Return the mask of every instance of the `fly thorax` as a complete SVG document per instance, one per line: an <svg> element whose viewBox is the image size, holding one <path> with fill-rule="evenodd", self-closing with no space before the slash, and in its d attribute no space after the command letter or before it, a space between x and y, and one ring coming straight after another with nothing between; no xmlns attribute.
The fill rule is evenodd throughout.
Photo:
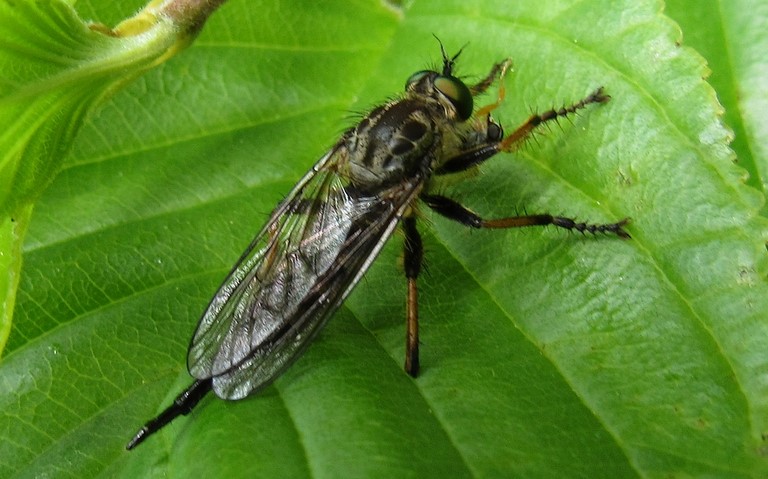
<svg viewBox="0 0 768 479"><path fill-rule="evenodd" d="M347 142L347 147L349 154L349 174L353 184L365 189L388 186L427 170L435 153L439 139L428 108L424 103L411 99L404 99L377 108L361 121L351 133Z"/></svg>

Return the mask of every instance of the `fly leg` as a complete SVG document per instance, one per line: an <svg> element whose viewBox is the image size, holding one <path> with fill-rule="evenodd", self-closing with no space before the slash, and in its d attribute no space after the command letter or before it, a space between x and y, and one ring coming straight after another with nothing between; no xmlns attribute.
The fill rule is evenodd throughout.
<svg viewBox="0 0 768 479"><path fill-rule="evenodd" d="M421 199L432 209L441 215L470 227L475 228L496 228L500 229L509 228L552 225L569 230L575 230L582 233L596 234L600 233L613 234L623 239L629 239L630 235L622 228L629 222L628 217L616 223L602 224L593 224L581 222L565 217L553 216L549 214L528 215L486 220L454 200L440 195L422 195Z"/></svg>
<svg viewBox="0 0 768 479"><path fill-rule="evenodd" d="M146 423L134 436L126 446L126 450L131 450L140 444L150 436L168 424L177 417L181 415L187 415L212 388L212 379L197 380L179 395L172 404L157 416Z"/></svg>
<svg viewBox="0 0 768 479"><path fill-rule="evenodd" d="M405 234L404 249L404 269L407 282L406 327L406 345L404 369L410 376L414 377L418 376L419 366L418 308L418 301L417 278L421 268L423 257L423 244L416 227L416 216L407 216L402 221L402 226Z"/></svg>
<svg viewBox="0 0 768 479"><path fill-rule="evenodd" d="M498 106L503 99L504 93L502 84L497 102L482 108L475 114L479 118L484 115L487 123L485 127L488 140L468 149L453 157L448 159L435 169L435 174L440 175L460 172L469 169L482 163L500 152L510 152L516 150L533 132L541 124L572 114L590 104L607 102L611 97L603 92L603 87L599 88L585 98L574 104L556 109L552 109L540 114L531 115L529 119L505 138L500 126L491 119L489 113Z"/></svg>
<svg viewBox="0 0 768 479"><path fill-rule="evenodd" d="M502 151L507 152L515 150L541 124L572 114L590 104L606 102L611 98L600 88L578 102L562 108L549 110L541 114L535 114L505 138L500 126L491 119L489 113L499 105L504 96L503 84L497 102L481 109L479 113L485 114L487 124L485 128L487 141L465 151L447 160L435 170L435 174L442 175L460 172L477 166ZM579 222L573 219L546 214L518 216L488 220L482 218L457 202L444 196L424 194L421 197L427 205L438 213L448 218L474 228L508 228L551 225L570 230L574 230L584 233L611 233L626 239L631 237L623 228L629 221L628 217L616 223L604 224L594 224Z"/></svg>
<svg viewBox="0 0 768 479"><path fill-rule="evenodd" d="M507 71L512 64L511 59L508 58L493 65L492 69L485 77L476 84L469 87L471 93L473 97L483 93L495 82L503 79ZM504 88L502 83L499 92L499 96L494 105L498 105L503 101L504 95Z"/></svg>
<svg viewBox="0 0 768 479"><path fill-rule="evenodd" d="M590 104L597 103L604 103L610 100L610 96L605 93L602 86L578 102L571 105L549 110L541 114L535 114L529 117L527 121L499 143L499 150L507 152L513 151L532 133L535 128L543 123L574 113Z"/></svg>

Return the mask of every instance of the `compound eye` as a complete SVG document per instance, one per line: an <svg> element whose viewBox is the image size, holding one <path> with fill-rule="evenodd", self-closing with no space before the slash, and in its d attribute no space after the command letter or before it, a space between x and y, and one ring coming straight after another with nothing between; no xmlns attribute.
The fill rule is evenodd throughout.
<svg viewBox="0 0 768 479"><path fill-rule="evenodd" d="M487 130L487 140L495 142L502 140L504 134L501 125L492 120L489 115Z"/></svg>
<svg viewBox="0 0 768 479"><path fill-rule="evenodd" d="M420 82L423 78L430 74L434 74L434 72L427 70L423 70L417 72L413 74L407 79L406 84L406 91L411 89L415 85Z"/></svg>
<svg viewBox="0 0 768 479"><path fill-rule="evenodd" d="M455 108L458 116L462 121L466 120L471 116L473 108L473 99L469 88L460 80L452 76L438 76L434 81L435 88L448 98Z"/></svg>

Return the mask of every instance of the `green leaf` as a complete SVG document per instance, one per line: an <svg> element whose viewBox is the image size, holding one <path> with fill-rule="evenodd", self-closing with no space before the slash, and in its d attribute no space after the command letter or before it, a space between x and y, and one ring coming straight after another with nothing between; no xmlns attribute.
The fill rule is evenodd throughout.
<svg viewBox="0 0 768 479"><path fill-rule="evenodd" d="M768 186L768 117L764 114L768 106L768 76L764 59L767 44L764 21L768 16L768 4L743 0L721 3L717 8L694 0L667 0L668 10L675 20L679 22L685 33L686 43L693 46L707 58L712 74L708 79L716 89L719 99L725 107L725 121L734 130L734 140L731 146L736 151L739 163L750 174L748 184L760 189L764 195Z"/></svg>
<svg viewBox="0 0 768 479"><path fill-rule="evenodd" d="M734 160L716 96L742 98L742 77L716 92L704 80L705 60L682 42L679 30L654 1L589 1L417 2L401 9L379 2L232 2L214 16L192 48L115 96L83 129L61 173L38 202L28 230L16 318L0 370L0 477L113 477L766 477L768 420L768 342L764 191ZM531 113L578 100L602 84L613 98L542 132L519 152L494 158L476 175L444 191L489 218L517 212L550 212L603 223L631 216L630 242L608 237L587 238L553 229L471 231L423 210L427 268L420 280L422 374L415 381L402 372L405 286L397 262L402 240L396 237L305 356L264 393L236 403L211 398L129 454L122 448L138 427L162 409L190 382L184 363L188 338L212 293L277 202L355 118L349 111L363 111L400 92L407 76L440 59L434 32L452 53L469 41L458 61L459 75L477 80L499 59L513 57L515 69L506 79L506 100L494 115L510 132ZM748 139L753 175L763 171L767 158ZM745 106L736 113L744 131L758 131ZM750 30L744 34L765 51L767 34ZM744 53L742 68L724 73L755 71Z"/></svg>
<svg viewBox="0 0 768 479"><path fill-rule="evenodd" d="M201 1L191 8L179 9L184 0L162 2L155 0L144 9L112 30L102 25L81 21L69 1L63 0L0 2L0 241L6 258L0 258L2 277L0 281L0 353L5 345L11 324L21 262L19 254L33 203L54 179L86 117L105 99L148 69L159 64L189 44L219 0Z"/></svg>
<svg viewBox="0 0 768 479"><path fill-rule="evenodd" d="M188 31L179 36L177 25L160 15L149 28L122 28L131 32L129 37L119 29L112 33L105 28L84 23L66 1L41 2L3 2L0 6L0 64L3 72L0 86L0 149L3 153L0 159L0 213L4 216L37 198L57 173L71 144L85 117L103 98L159 62L188 38Z"/></svg>
<svg viewBox="0 0 768 479"><path fill-rule="evenodd" d="M11 330L13 313L19 281L22 259L21 247L24 235L28 226L32 207L22 208L15 217L10 217L0 221L0 297L2 301L0 305L0 351L3 350Z"/></svg>

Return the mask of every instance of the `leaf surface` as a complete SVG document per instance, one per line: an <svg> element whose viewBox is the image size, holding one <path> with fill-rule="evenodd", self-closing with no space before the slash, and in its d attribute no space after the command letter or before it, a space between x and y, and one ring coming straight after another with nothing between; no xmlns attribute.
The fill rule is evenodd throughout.
<svg viewBox="0 0 768 479"><path fill-rule="evenodd" d="M655 1L544 1L534 2L417 2L402 8L376 2L231 2L214 15L192 48L114 97L85 127L58 178L38 202L28 230L16 318L0 371L0 476L5 477L443 477L765 477L768 471L763 435L768 431L766 236L763 190L735 163L716 93L705 80L705 59L680 42L680 31ZM278 201L360 113L400 92L408 75L440 60L434 32L452 53L468 42L458 61L459 76L480 79L495 61L511 56L515 69L506 79L506 101L494 114L509 133L535 111L574 102L603 85L613 98L543 131L518 152L493 158L478 175L445 187L445 192L488 218L543 211L603 223L630 216L632 240L581 237L551 228L502 231L470 231L423 209L427 270L420 279L422 375L414 381L402 372L406 288L397 264L402 239L395 237L346 303L301 360L264 393L233 404L213 397L132 452L122 449L137 428L167 405L190 380L184 365L188 340L210 296ZM766 160L758 148L751 148L755 173ZM740 115L744 130L753 129L752 117ZM495 90L479 102L493 102Z"/></svg>

